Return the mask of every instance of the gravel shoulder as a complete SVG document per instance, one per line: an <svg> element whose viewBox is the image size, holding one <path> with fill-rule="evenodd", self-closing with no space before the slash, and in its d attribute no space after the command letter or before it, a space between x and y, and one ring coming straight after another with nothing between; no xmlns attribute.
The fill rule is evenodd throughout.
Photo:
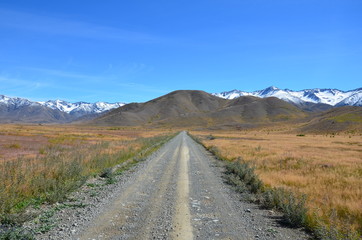
<svg viewBox="0 0 362 240"><path fill-rule="evenodd" d="M70 197L74 200L61 204L68 207L61 207L49 217L49 221L53 223L54 227L46 233L37 235L37 239L310 239L301 229L290 229L279 224L280 214L272 211L262 210L256 205L243 201L241 196L224 183L222 163L209 154L202 146L194 142L186 133L182 132L149 157L146 161L142 162L117 178L114 184L104 185L101 179L95 179ZM28 227L33 228L37 223L29 223Z"/></svg>

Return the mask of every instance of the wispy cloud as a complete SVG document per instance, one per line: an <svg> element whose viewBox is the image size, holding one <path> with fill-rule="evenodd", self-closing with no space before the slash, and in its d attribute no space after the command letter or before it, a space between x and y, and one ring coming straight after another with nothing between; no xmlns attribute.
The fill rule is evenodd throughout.
<svg viewBox="0 0 362 240"><path fill-rule="evenodd" d="M99 80L102 78L92 75L90 75L77 73L66 71L55 69L44 68L30 67L21 67L21 69L36 72L45 75L55 76L58 77L62 77L70 79L84 79L89 81L92 80Z"/></svg>
<svg viewBox="0 0 362 240"><path fill-rule="evenodd" d="M106 40L127 41L139 43L161 43L167 41L165 38L152 34L134 31L107 26L99 25L75 20L71 20L38 15L23 12L7 10L8 9L0 9L0 26L4 27L20 29L21 30L38 32L47 34L86 38Z"/></svg>
<svg viewBox="0 0 362 240"><path fill-rule="evenodd" d="M21 90L32 91L37 90L43 88L49 87L49 84L45 82L37 81L32 81L15 78L10 77L6 76L1 76L0 74L0 82L2 86L2 91L8 91Z"/></svg>

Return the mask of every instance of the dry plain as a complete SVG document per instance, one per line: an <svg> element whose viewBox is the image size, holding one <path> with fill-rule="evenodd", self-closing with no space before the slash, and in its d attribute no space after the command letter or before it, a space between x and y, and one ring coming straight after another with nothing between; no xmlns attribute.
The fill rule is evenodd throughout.
<svg viewBox="0 0 362 240"><path fill-rule="evenodd" d="M0 219L4 222L21 222L27 220L28 216L22 216L23 211L27 206L44 202L55 202L63 200L67 193L75 189L90 177L105 173L112 167L132 158L139 158L156 143L165 139L165 131L154 130L150 131L131 128L124 129L116 127L95 127L72 125L0 125L0 168L1 172L0 179Z"/></svg>
<svg viewBox="0 0 362 240"><path fill-rule="evenodd" d="M341 229L345 231L357 231L362 232L362 137L361 133L319 134L309 134L287 133L270 128L257 130L243 131L195 131L191 133L198 137L207 148L215 148L222 156L234 161L246 161L252 163L261 179L268 187L283 187L299 195L307 194L307 205L309 209L309 215L311 219L319 219L328 227Z"/></svg>
<svg viewBox="0 0 362 240"><path fill-rule="evenodd" d="M293 133L275 128L263 128L255 130L237 130L189 131L192 135L197 136L207 148L216 147L222 156L235 161L245 160L252 163L256 167L256 171L267 187L284 187L298 194L306 194L310 218L321 220L326 226L348 231L362 231L362 136L360 132L351 132L332 134L303 134ZM153 130L136 127L106 127L67 125L1 125L0 132L0 168L2 172L0 193L1 201L0 212L12 215L30 204L34 204L34 199L46 200L53 199L57 202L59 196L46 195L52 191L59 191L57 184L70 181L79 181L73 175L93 176L108 167L135 155L149 146L142 140L177 132L170 130ZM83 168L68 174L66 166L71 166L75 163L82 163ZM59 189L66 192L77 186L70 185L68 189ZM57 179L49 182L44 179Z"/></svg>

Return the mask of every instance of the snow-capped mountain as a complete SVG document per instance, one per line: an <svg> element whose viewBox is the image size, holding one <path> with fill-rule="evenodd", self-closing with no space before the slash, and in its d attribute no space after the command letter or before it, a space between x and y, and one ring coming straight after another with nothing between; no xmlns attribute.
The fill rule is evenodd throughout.
<svg viewBox="0 0 362 240"><path fill-rule="evenodd" d="M72 103L60 100L50 100L45 102L41 102L31 101L27 99L15 97L11 97L0 95L0 106L8 112L12 110L18 109L26 107L42 107L49 108L53 110L57 110L64 113L69 114L73 116L79 117L87 115L99 114L124 105L125 104L120 102L116 103L98 102L94 103L80 102Z"/></svg>
<svg viewBox="0 0 362 240"><path fill-rule="evenodd" d="M15 97L13 98L2 95L0 95L0 104L1 104L14 107L15 108L22 106L25 106L38 105L38 103L27 100L27 99Z"/></svg>
<svg viewBox="0 0 362 240"><path fill-rule="evenodd" d="M333 106L342 106L346 105L355 106L362 106L362 88L357 89L348 91L343 91L336 89L308 89L299 91L295 91L287 89L280 89L276 87L272 86L265 89L251 92L236 90L218 93L213 93L213 95L223 98L228 99L233 99L242 96L253 96L262 98L269 97L276 97L285 101L293 103L298 105L305 103L318 103L327 104Z"/></svg>
<svg viewBox="0 0 362 240"><path fill-rule="evenodd" d="M42 102L37 102L40 104L44 106L48 107L52 109L56 109L70 114L76 113L89 114L100 113L111 110L112 109L120 107L124 105L124 103L116 103L98 102L94 103L80 102L72 103L60 100L48 100L50 101Z"/></svg>

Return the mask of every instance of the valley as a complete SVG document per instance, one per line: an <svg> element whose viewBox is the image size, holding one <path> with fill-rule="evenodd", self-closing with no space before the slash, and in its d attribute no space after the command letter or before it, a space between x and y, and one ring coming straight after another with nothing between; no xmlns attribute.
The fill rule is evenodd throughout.
<svg viewBox="0 0 362 240"><path fill-rule="evenodd" d="M0 235L16 234L24 239L66 239L82 238L131 239L140 234L146 238L179 239L199 238L258 239L309 239L307 232L318 239L358 239L361 232L361 181L362 107L348 106L332 108L323 111L309 112L297 106L274 97L264 98L245 96L234 99L223 99L204 92L187 90L173 92L144 103L133 103L105 112L97 117L70 124L2 124L0 130L0 167L3 173L0 177L0 212L1 220ZM204 148L189 138L186 129ZM297 227L296 232L287 226Z"/></svg>
<svg viewBox="0 0 362 240"><path fill-rule="evenodd" d="M0 240L152 240L362 240L362 30L362 1L234 1L22 1L0 0L0 20Z"/></svg>

